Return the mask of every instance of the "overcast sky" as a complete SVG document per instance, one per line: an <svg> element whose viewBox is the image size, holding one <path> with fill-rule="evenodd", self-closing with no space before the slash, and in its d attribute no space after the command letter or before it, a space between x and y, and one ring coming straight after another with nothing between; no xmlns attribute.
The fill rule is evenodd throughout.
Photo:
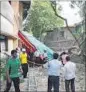
<svg viewBox="0 0 86 92"><path fill-rule="evenodd" d="M70 5L70 2L66 1L64 1L60 2L60 3L62 7L62 9L61 16L62 16L67 19L68 23L68 25L72 26L73 25L76 23L80 22L81 21L81 17L80 16L77 12L80 10L78 9L80 8L76 7L72 9L69 5Z"/></svg>

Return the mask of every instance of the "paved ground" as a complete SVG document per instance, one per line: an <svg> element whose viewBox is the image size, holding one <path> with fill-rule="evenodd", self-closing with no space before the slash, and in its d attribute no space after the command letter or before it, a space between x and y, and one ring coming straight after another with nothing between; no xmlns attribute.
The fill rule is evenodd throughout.
<svg viewBox="0 0 86 92"><path fill-rule="evenodd" d="M33 68L29 68L28 77L28 78L24 79L20 79L25 81L21 83L20 82L20 87L21 91L26 92L40 92L44 91L47 92L47 70L41 67L37 68L39 67L35 67ZM76 84L75 82L76 86L76 91L79 92L77 91L82 92L85 88L85 69L84 65L80 64L77 64L76 79ZM61 72L60 85L60 92L65 91L64 86L64 79L62 74L62 70ZM2 92L5 87L5 84L3 81L2 85L1 89L2 87ZM10 91L12 91L10 92L14 91L14 87L12 86Z"/></svg>

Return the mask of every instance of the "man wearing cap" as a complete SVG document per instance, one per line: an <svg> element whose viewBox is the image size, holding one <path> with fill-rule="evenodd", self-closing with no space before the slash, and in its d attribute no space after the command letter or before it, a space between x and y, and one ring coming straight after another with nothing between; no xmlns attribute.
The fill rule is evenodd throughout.
<svg viewBox="0 0 86 92"><path fill-rule="evenodd" d="M28 57L26 51L25 47L24 49L23 47L22 52L20 55L20 59L22 67L23 73L23 78L26 78L27 77L28 67L28 58L27 60Z"/></svg>

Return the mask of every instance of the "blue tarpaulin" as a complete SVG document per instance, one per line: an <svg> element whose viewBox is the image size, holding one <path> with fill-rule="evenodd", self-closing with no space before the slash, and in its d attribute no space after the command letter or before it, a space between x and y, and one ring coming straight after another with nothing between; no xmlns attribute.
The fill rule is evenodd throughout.
<svg viewBox="0 0 86 92"><path fill-rule="evenodd" d="M21 32L25 37L25 38L31 42L41 54L43 54L45 49L47 51L48 59L48 60L52 60L54 51L45 45L43 44L45 43L43 43L38 40L32 35L27 32L23 31Z"/></svg>

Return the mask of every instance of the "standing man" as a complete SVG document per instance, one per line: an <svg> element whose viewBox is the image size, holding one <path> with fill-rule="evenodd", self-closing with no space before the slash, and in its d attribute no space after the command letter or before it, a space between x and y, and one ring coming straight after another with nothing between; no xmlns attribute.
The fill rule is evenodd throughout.
<svg viewBox="0 0 86 92"><path fill-rule="evenodd" d="M60 70L62 65L60 61L58 61L58 55L59 54L55 53L53 55L53 60L47 62L44 66L45 68L47 65L48 69L48 92L52 92L52 87L54 87L54 92L59 92L59 82Z"/></svg>
<svg viewBox="0 0 86 92"><path fill-rule="evenodd" d="M20 81L19 76L20 78L21 74L20 72L22 72L21 67L20 61L17 57L17 51L16 50L12 50L11 52L11 56L8 61L6 65L6 80L7 78L6 88L4 92L9 92L9 91L11 87L12 82L12 80L14 85L15 91L16 92L20 92L20 88L19 87Z"/></svg>
<svg viewBox="0 0 86 92"><path fill-rule="evenodd" d="M29 66L32 67L33 67L34 63L33 65L34 62L33 57L34 54L32 50L31 50L29 54L29 61L30 59ZM30 62L31 62L31 63L30 64Z"/></svg>
<svg viewBox="0 0 86 92"><path fill-rule="evenodd" d="M66 58L67 63L66 61L66 64L64 66L64 70L65 82L65 86L66 92L70 92L69 86L71 82L71 92L75 92L75 75L76 67L75 63L74 63L70 61L70 57L68 55Z"/></svg>
<svg viewBox="0 0 86 92"><path fill-rule="evenodd" d="M24 48L23 47L22 52L20 55L20 59L22 67L23 73L23 78L26 78L27 77L28 67L28 56L26 52L26 49Z"/></svg>

